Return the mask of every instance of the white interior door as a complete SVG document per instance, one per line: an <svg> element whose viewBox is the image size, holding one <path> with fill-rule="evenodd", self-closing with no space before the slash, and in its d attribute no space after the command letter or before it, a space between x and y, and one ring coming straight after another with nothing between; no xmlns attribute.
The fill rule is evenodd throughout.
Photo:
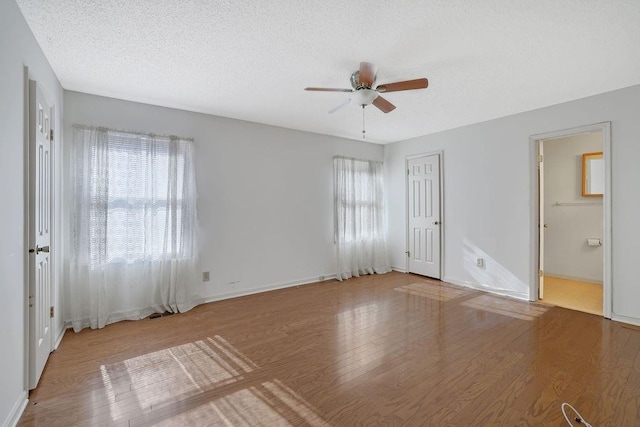
<svg viewBox="0 0 640 427"><path fill-rule="evenodd" d="M538 177L539 205L539 222L538 226L539 232L539 270L538 274L539 280L539 291L538 298L543 300L544 292L544 270L545 224L544 213L545 209L544 186L544 172L543 141L541 140L538 145L539 149L538 156Z"/></svg>
<svg viewBox="0 0 640 427"><path fill-rule="evenodd" d="M52 204L51 195L51 164L51 108L37 82L29 81L29 164L30 178L29 201L30 210L29 239L30 265L29 282L29 389L35 388L51 351L51 316L51 278L52 274L50 258L51 208Z"/></svg>
<svg viewBox="0 0 640 427"><path fill-rule="evenodd" d="M440 155L436 154L407 160L408 174L408 249L407 253L409 261L408 268L409 272L440 279L441 275L440 261L441 253L441 240Z"/></svg>

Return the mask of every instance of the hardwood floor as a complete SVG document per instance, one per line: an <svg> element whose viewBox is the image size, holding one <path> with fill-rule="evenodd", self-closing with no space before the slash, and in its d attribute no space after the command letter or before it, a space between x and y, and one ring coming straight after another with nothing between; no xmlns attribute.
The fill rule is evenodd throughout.
<svg viewBox="0 0 640 427"><path fill-rule="evenodd" d="M38 387L33 393L19 425L67 426L72 425L213 425L217 426L282 425L348 426L353 425L448 425L471 426L516 425L565 425L559 405L568 401L593 425L640 426L640 331L592 315L559 308L517 301L396 272L337 282L325 282L202 305L185 314L111 325L101 330L85 330L80 333L67 332L58 350L52 354Z"/></svg>
<svg viewBox="0 0 640 427"><path fill-rule="evenodd" d="M549 276L545 276L544 291L544 299L541 301L557 306L603 316L603 290L602 285L577 281Z"/></svg>

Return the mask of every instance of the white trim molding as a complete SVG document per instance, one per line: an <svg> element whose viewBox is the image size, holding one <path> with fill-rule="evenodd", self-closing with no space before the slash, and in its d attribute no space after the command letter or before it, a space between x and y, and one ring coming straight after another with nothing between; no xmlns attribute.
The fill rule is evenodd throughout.
<svg viewBox="0 0 640 427"><path fill-rule="evenodd" d="M63 327L60 332L58 336L55 341L54 346L52 350L53 351L57 350L62 340L67 329L70 329L67 327Z"/></svg>
<svg viewBox="0 0 640 427"><path fill-rule="evenodd" d="M497 289L489 285L461 280L449 277L446 277L442 279L443 282L452 284L464 287L497 295L509 297L520 300L528 301L529 297L528 293L524 292L514 292L513 290L503 289Z"/></svg>
<svg viewBox="0 0 640 427"><path fill-rule="evenodd" d="M640 326L640 319L635 318L621 315L613 314L612 315L611 320L636 326Z"/></svg>
<svg viewBox="0 0 640 427"><path fill-rule="evenodd" d="M28 403L28 393L24 390L18 397L7 417L3 422L2 427L13 427L17 425Z"/></svg>
<svg viewBox="0 0 640 427"><path fill-rule="evenodd" d="M198 304L202 304L239 297L277 290L322 282L336 279L336 274L327 274L321 276L280 283L232 292L215 295L203 298Z"/></svg>

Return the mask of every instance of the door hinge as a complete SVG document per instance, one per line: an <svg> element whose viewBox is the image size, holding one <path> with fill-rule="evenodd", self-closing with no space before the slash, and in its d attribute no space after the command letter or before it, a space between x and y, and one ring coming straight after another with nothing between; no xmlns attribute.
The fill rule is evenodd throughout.
<svg viewBox="0 0 640 427"><path fill-rule="evenodd" d="M52 129L50 129L50 141L53 142L54 138L54 130Z"/></svg>
<svg viewBox="0 0 640 427"><path fill-rule="evenodd" d="M407 257L410 257L410 251L406 251Z"/></svg>
<svg viewBox="0 0 640 427"><path fill-rule="evenodd" d="M54 306L51 306L50 309L50 318L53 318L54 316Z"/></svg>
<svg viewBox="0 0 640 427"><path fill-rule="evenodd" d="M411 170L407 169L407 175L410 175L410 171Z"/></svg>
<svg viewBox="0 0 640 427"><path fill-rule="evenodd" d="M538 163L539 163L543 162L544 158L543 159L543 155L538 155L537 158Z"/></svg>
<svg viewBox="0 0 640 427"><path fill-rule="evenodd" d="M539 278L542 278L544 276L544 272L543 270L539 270L538 275Z"/></svg>

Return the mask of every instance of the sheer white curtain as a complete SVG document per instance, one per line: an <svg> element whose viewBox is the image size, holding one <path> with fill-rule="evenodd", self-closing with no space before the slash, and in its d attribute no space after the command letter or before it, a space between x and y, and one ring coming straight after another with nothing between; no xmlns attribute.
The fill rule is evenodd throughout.
<svg viewBox="0 0 640 427"><path fill-rule="evenodd" d="M194 286L198 281L198 257L196 201L197 197L193 161L193 141L184 139L80 126L75 126L71 168L72 199L68 268L65 297L65 320L71 321L75 332L85 327L100 328L115 321L140 319L154 312L185 312L194 306Z"/></svg>
<svg viewBox="0 0 640 427"><path fill-rule="evenodd" d="M385 229L385 211L383 189L383 172L382 163L341 157L334 157L334 198L338 272L336 277L340 280L363 274L384 273L391 271L388 259Z"/></svg>

